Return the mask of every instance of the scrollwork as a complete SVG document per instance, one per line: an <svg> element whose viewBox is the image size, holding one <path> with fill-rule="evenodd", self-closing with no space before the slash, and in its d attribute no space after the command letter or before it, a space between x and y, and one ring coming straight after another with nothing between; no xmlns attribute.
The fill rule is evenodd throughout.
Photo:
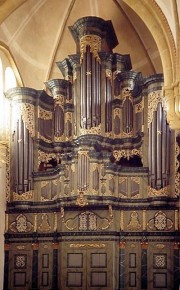
<svg viewBox="0 0 180 290"><path fill-rule="evenodd" d="M148 187L148 195L151 196L168 196L169 194L169 188L168 186L160 189L158 190L153 188L149 186Z"/></svg>
<svg viewBox="0 0 180 290"><path fill-rule="evenodd" d="M46 120L52 120L52 112L50 111L48 111L40 107L39 106L38 114L38 118L40 118Z"/></svg>
<svg viewBox="0 0 180 290"><path fill-rule="evenodd" d="M80 131L80 135L92 134L97 135L101 135L101 124L100 124L96 127L92 127L89 129L82 129L81 127Z"/></svg>
<svg viewBox="0 0 180 290"><path fill-rule="evenodd" d="M148 95L148 128L153 119L153 112L157 110L158 103L162 103L162 105L165 111L166 109L167 111L167 101L165 97L163 96L162 91L163 90L158 90L153 92Z"/></svg>
<svg viewBox="0 0 180 290"><path fill-rule="evenodd" d="M135 149L129 150L130 149L122 150L115 150L113 151L113 155L116 161L119 161L121 157L125 157L125 158L129 159L131 156L136 155L142 156L142 148L140 147L139 149Z"/></svg>
<svg viewBox="0 0 180 290"><path fill-rule="evenodd" d="M81 55L80 60L82 63L83 56L86 51L86 47L88 46L90 47L90 51L99 63L100 63L100 59L98 53L100 50L101 52L101 38L99 36L95 35L86 35L82 37L81 36L80 43L80 51Z"/></svg>
<svg viewBox="0 0 180 290"><path fill-rule="evenodd" d="M36 136L35 135L35 120L34 109L34 105L27 103L23 103L19 105L19 109L22 116L22 119L25 124L26 127L32 137Z"/></svg>
<svg viewBox="0 0 180 290"><path fill-rule="evenodd" d="M19 194L15 192L13 192L13 201L32 201L34 196L34 194L33 190L31 190L26 192L25 192L21 194Z"/></svg>

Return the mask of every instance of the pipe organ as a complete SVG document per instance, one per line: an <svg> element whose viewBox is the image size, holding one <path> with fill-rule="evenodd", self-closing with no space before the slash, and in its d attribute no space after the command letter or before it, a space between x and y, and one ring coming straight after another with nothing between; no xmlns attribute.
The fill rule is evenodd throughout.
<svg viewBox="0 0 180 290"><path fill-rule="evenodd" d="M179 173L177 164L179 154L177 142L179 133L172 131L167 121L167 108L166 99L163 93L163 75L158 74L144 78L141 73L133 71L130 56L112 52L118 43L112 22L96 17L83 17L75 22L69 29L76 44L76 53L56 63L64 78L45 81L46 90L40 90L24 87L13 88L6 93L11 103L12 117L9 166L8 173L10 195L7 201L7 216L5 237L6 253L6 263L10 263L10 270L5 272L4 290L11 289L64 289L102 289L106 290L119 289L170 289L178 289L178 273L170 270L179 267L177 234L179 227L178 215ZM171 159L173 151L176 161Z"/></svg>

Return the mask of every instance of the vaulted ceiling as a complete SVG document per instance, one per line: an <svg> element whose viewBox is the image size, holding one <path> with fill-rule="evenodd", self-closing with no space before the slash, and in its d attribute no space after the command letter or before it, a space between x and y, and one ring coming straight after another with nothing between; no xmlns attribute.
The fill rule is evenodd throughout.
<svg viewBox="0 0 180 290"><path fill-rule="evenodd" d="M49 1L45 0L28 0L17 8L1 23L0 30L0 39L9 47L19 69L24 85L40 89L44 87L43 82L52 78L62 78L61 74L55 62L62 60L69 55L76 53L76 46L68 27L73 25L77 19L86 16L97 16L107 20L111 20L113 24L119 43L113 51L122 54L130 54L132 63L133 70L140 71L146 76L152 74L162 72L162 67L160 58L157 47L153 38L148 29L141 20L123 1L103 0L93 0L89 1L77 0L72 1L70 0L53 0Z"/></svg>
<svg viewBox="0 0 180 290"><path fill-rule="evenodd" d="M0 18L1 22L0 29L0 41L4 43L10 50L19 70L24 85L38 89L44 88L44 82L53 78L63 78L55 62L61 61L69 55L76 53L76 46L68 27L73 25L76 20L85 16L95 16L100 17L106 20L111 20L119 43L113 52L124 54L130 54L133 70L141 72L145 76L163 72L161 60L159 52L153 36L148 28L138 15L122 0L37 0L28 0L24 1L18 0L15 5L12 0L1 0L0 4L2 8L9 3L10 6L5 10L1 9Z"/></svg>

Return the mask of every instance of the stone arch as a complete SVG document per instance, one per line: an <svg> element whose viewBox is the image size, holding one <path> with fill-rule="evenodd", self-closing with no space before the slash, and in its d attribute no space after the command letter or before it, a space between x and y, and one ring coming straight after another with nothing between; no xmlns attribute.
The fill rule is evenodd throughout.
<svg viewBox="0 0 180 290"><path fill-rule="evenodd" d="M160 8L154 0L148 1L123 0L128 6L136 12L136 13L142 20L148 28L153 36L159 50L160 55L162 62L164 77L164 82L165 86L171 86L175 81L175 70L176 54L176 50L174 40L170 28L166 19Z"/></svg>

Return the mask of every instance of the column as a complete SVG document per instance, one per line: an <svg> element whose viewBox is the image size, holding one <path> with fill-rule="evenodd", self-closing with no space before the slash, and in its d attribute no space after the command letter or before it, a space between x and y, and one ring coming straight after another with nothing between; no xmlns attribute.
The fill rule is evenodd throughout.
<svg viewBox="0 0 180 290"><path fill-rule="evenodd" d="M141 289L144 290L148 289L147 272L147 251L148 243L146 242L142 242L141 245L142 249L141 250Z"/></svg>
<svg viewBox="0 0 180 290"><path fill-rule="evenodd" d="M179 290L180 280L180 242L179 244L178 242L174 244L174 272L173 270L174 274L174 285L173 289L175 290Z"/></svg>
<svg viewBox="0 0 180 290"><path fill-rule="evenodd" d="M120 246L119 253L119 290L124 289L125 289L125 242L120 242L119 248Z"/></svg>
<svg viewBox="0 0 180 290"><path fill-rule="evenodd" d="M59 244L60 243L56 242L54 243L53 244L53 262L52 277L52 289L50 290L59 290L58 285L58 252Z"/></svg>
<svg viewBox="0 0 180 290"><path fill-rule="evenodd" d="M3 290L8 290L9 288L9 245L7 244L6 243L4 248L5 250L4 266L4 279Z"/></svg>
<svg viewBox="0 0 180 290"><path fill-rule="evenodd" d="M37 242L32 244L33 253L32 258L32 286L30 290L39 290L38 285L38 252L39 244Z"/></svg>

